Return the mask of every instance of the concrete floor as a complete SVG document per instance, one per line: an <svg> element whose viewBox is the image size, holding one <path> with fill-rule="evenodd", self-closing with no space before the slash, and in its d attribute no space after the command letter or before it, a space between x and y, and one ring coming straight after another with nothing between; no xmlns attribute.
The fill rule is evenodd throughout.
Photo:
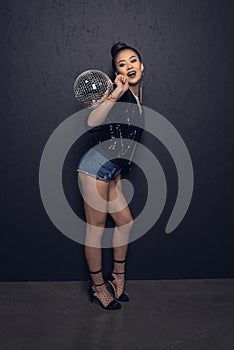
<svg viewBox="0 0 234 350"><path fill-rule="evenodd" d="M183 350L234 350L234 279L220 279L218 280L126 281L126 291L131 299L129 303L122 303L122 310L112 311L103 310L97 303L90 304L87 293L87 282L22 282L0 283L0 350L77 350L104 349L117 350L128 349Z"/></svg>

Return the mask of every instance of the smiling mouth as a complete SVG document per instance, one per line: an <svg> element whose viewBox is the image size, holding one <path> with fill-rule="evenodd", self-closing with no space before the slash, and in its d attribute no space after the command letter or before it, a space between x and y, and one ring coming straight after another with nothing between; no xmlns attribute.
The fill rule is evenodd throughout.
<svg viewBox="0 0 234 350"><path fill-rule="evenodd" d="M132 71L128 73L127 76L131 78L135 78L136 74L136 71Z"/></svg>

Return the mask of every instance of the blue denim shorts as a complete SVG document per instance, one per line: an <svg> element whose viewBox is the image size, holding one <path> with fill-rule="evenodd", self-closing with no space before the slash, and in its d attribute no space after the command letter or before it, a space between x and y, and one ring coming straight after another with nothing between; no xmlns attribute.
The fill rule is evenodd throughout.
<svg viewBox="0 0 234 350"><path fill-rule="evenodd" d="M122 167L114 163L107 158L99 152L92 148L81 158L77 168L77 172L79 171L95 178L98 180L102 180L106 182L110 182L113 179L122 171Z"/></svg>

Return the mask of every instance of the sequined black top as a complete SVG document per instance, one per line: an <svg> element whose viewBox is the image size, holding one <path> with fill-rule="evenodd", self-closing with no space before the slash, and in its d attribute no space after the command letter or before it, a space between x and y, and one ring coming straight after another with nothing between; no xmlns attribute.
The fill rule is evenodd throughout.
<svg viewBox="0 0 234 350"><path fill-rule="evenodd" d="M92 147L98 144L100 145L100 149L98 149L102 154L115 163L121 166L130 166L133 155L135 151L136 143L140 141L141 136L144 126L144 111L141 107L141 114L136 99L129 89L127 92L121 97L108 114L104 123L96 127L90 128L87 123L88 116L86 122L86 128L92 135L93 142Z"/></svg>

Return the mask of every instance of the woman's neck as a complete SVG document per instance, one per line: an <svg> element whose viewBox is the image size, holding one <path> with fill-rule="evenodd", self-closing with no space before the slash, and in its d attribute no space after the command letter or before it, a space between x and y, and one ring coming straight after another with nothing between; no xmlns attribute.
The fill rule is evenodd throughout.
<svg viewBox="0 0 234 350"><path fill-rule="evenodd" d="M134 95L138 96L139 92L139 84L135 84L137 85L133 85L129 87L129 88Z"/></svg>

